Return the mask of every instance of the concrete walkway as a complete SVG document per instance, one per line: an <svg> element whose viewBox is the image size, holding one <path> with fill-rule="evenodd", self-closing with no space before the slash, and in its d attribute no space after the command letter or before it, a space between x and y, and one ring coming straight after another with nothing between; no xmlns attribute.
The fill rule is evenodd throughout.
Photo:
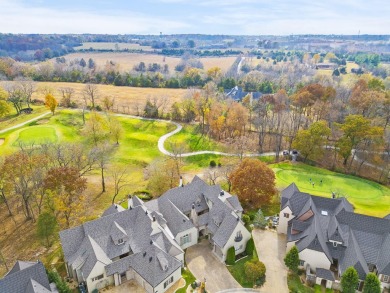
<svg viewBox="0 0 390 293"><path fill-rule="evenodd" d="M240 284L235 280L227 269L225 265L218 260L212 253L211 246L207 240L203 240L202 242L187 249L185 256L187 266L196 278L196 279L202 281L206 277L206 288L207 292L214 293L222 290L234 288L242 288Z"/></svg>
<svg viewBox="0 0 390 293"><path fill-rule="evenodd" d="M268 293L269 292L287 293L289 292L287 284L287 270L284 264L284 259L286 248L286 239L285 235L276 234L278 232L271 230L264 230L256 229L251 231L258 254L259 260L265 264L266 268L266 283L260 288L260 292Z"/></svg>

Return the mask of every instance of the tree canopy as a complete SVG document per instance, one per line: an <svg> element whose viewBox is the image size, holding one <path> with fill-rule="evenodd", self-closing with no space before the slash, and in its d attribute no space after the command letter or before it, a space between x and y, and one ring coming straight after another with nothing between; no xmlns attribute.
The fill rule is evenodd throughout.
<svg viewBox="0 0 390 293"><path fill-rule="evenodd" d="M357 287L359 283L359 277L357 272L355 268L351 267L350 267L346 269L346 271L342 274L341 278L341 282L342 292L345 293L355 293Z"/></svg>

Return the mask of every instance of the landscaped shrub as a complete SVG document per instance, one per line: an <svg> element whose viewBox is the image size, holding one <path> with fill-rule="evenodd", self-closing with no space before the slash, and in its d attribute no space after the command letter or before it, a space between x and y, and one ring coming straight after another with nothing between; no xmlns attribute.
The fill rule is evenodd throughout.
<svg viewBox="0 0 390 293"><path fill-rule="evenodd" d="M215 168L216 166L216 162L213 160L210 161L210 166L211 168Z"/></svg>
<svg viewBox="0 0 390 293"><path fill-rule="evenodd" d="M265 280L266 267L265 267L264 263L254 259L244 264L246 265L244 265L245 274L248 279L252 281L252 283L258 285L256 286L261 286L264 284Z"/></svg>
<svg viewBox="0 0 390 293"><path fill-rule="evenodd" d="M72 293L72 291L68 286L66 282L62 280L62 279L58 274L57 272L53 271L47 271L48 278L50 283L54 282L55 283L59 293Z"/></svg>
<svg viewBox="0 0 390 293"><path fill-rule="evenodd" d="M253 238L249 239L246 245L245 251L248 255L253 256L253 252L255 247L254 244Z"/></svg>
<svg viewBox="0 0 390 293"><path fill-rule="evenodd" d="M229 265L234 265L235 261L235 249L234 247L230 247L227 252L226 263Z"/></svg>
<svg viewBox="0 0 390 293"><path fill-rule="evenodd" d="M243 216L242 214L242 219L246 226L250 221L250 216L245 214Z"/></svg>

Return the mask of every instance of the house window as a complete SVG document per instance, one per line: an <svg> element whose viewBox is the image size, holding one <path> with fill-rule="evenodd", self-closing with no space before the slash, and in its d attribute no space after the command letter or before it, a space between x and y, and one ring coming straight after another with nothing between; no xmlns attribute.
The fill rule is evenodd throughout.
<svg viewBox="0 0 390 293"><path fill-rule="evenodd" d="M167 288L168 285L172 283L173 283L173 276L171 276L171 278L165 281L164 284L164 289Z"/></svg>
<svg viewBox="0 0 390 293"><path fill-rule="evenodd" d="M383 275L383 282L386 283L390 283L390 276L386 275Z"/></svg>
<svg viewBox="0 0 390 293"><path fill-rule="evenodd" d="M103 277L103 273L102 275L99 275L93 278L92 277L92 282L102 279L103 279L104 275Z"/></svg>
<svg viewBox="0 0 390 293"><path fill-rule="evenodd" d="M289 218L289 213L284 213L284 217L287 218Z"/></svg>
<svg viewBox="0 0 390 293"><path fill-rule="evenodd" d="M333 242L333 247L337 247L337 242Z"/></svg>
<svg viewBox="0 0 390 293"><path fill-rule="evenodd" d="M305 261L303 260L299 260L299 266L304 266Z"/></svg>
<svg viewBox="0 0 390 293"><path fill-rule="evenodd" d="M240 242L243 238L241 231L238 231L236 234L236 236L234 240L236 242Z"/></svg>
<svg viewBox="0 0 390 293"><path fill-rule="evenodd" d="M180 238L180 244L181 246L187 243L190 243L191 241L191 234L187 234L181 237Z"/></svg>

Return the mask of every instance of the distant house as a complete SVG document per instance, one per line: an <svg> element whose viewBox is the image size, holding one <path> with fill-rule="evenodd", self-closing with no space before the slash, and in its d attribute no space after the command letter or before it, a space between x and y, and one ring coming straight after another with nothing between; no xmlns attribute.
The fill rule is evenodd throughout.
<svg viewBox="0 0 390 293"><path fill-rule="evenodd" d="M251 234L245 227L241 219L242 213L242 208L237 198L222 190L218 185L210 186L203 181L199 177L195 177L191 183L170 190L157 199L148 202L144 202L135 196L129 199L127 211L116 204L107 209L101 218L67 230L61 231L60 235L68 276L80 282L86 282L89 291L102 288L110 284L119 285L129 280L134 280L149 293L163 293L181 278L181 268L184 264L184 249L196 244L201 236L209 239L213 252L218 259L225 261L228 248L234 247L237 255L245 251L247 241L251 238Z"/></svg>
<svg viewBox="0 0 390 293"><path fill-rule="evenodd" d="M333 63L317 63L316 65L316 69L333 70L337 68L338 66L337 64Z"/></svg>
<svg viewBox="0 0 390 293"><path fill-rule="evenodd" d="M57 289L54 283L50 284L47 276L45 268L40 261L36 262L21 261L17 261L13 267L0 281L0 292L8 293L58 293Z"/></svg>
<svg viewBox="0 0 390 293"><path fill-rule="evenodd" d="M360 281L359 290L361 290L367 273L372 272L377 274L383 288L390 288L390 217L380 218L354 213L352 205L344 198L328 198L316 196L301 192L294 183L282 191L281 208L278 232L287 235L287 252L294 244L298 248L300 260L300 267L305 269L309 273L316 273L317 284L323 282L329 287L338 279L348 267L354 267L358 272Z"/></svg>
<svg viewBox="0 0 390 293"><path fill-rule="evenodd" d="M246 92L240 87L236 86L229 90L225 90L225 97L233 99L234 101L241 102L245 96L249 94L250 95L252 100L258 100L263 94L260 92Z"/></svg>

